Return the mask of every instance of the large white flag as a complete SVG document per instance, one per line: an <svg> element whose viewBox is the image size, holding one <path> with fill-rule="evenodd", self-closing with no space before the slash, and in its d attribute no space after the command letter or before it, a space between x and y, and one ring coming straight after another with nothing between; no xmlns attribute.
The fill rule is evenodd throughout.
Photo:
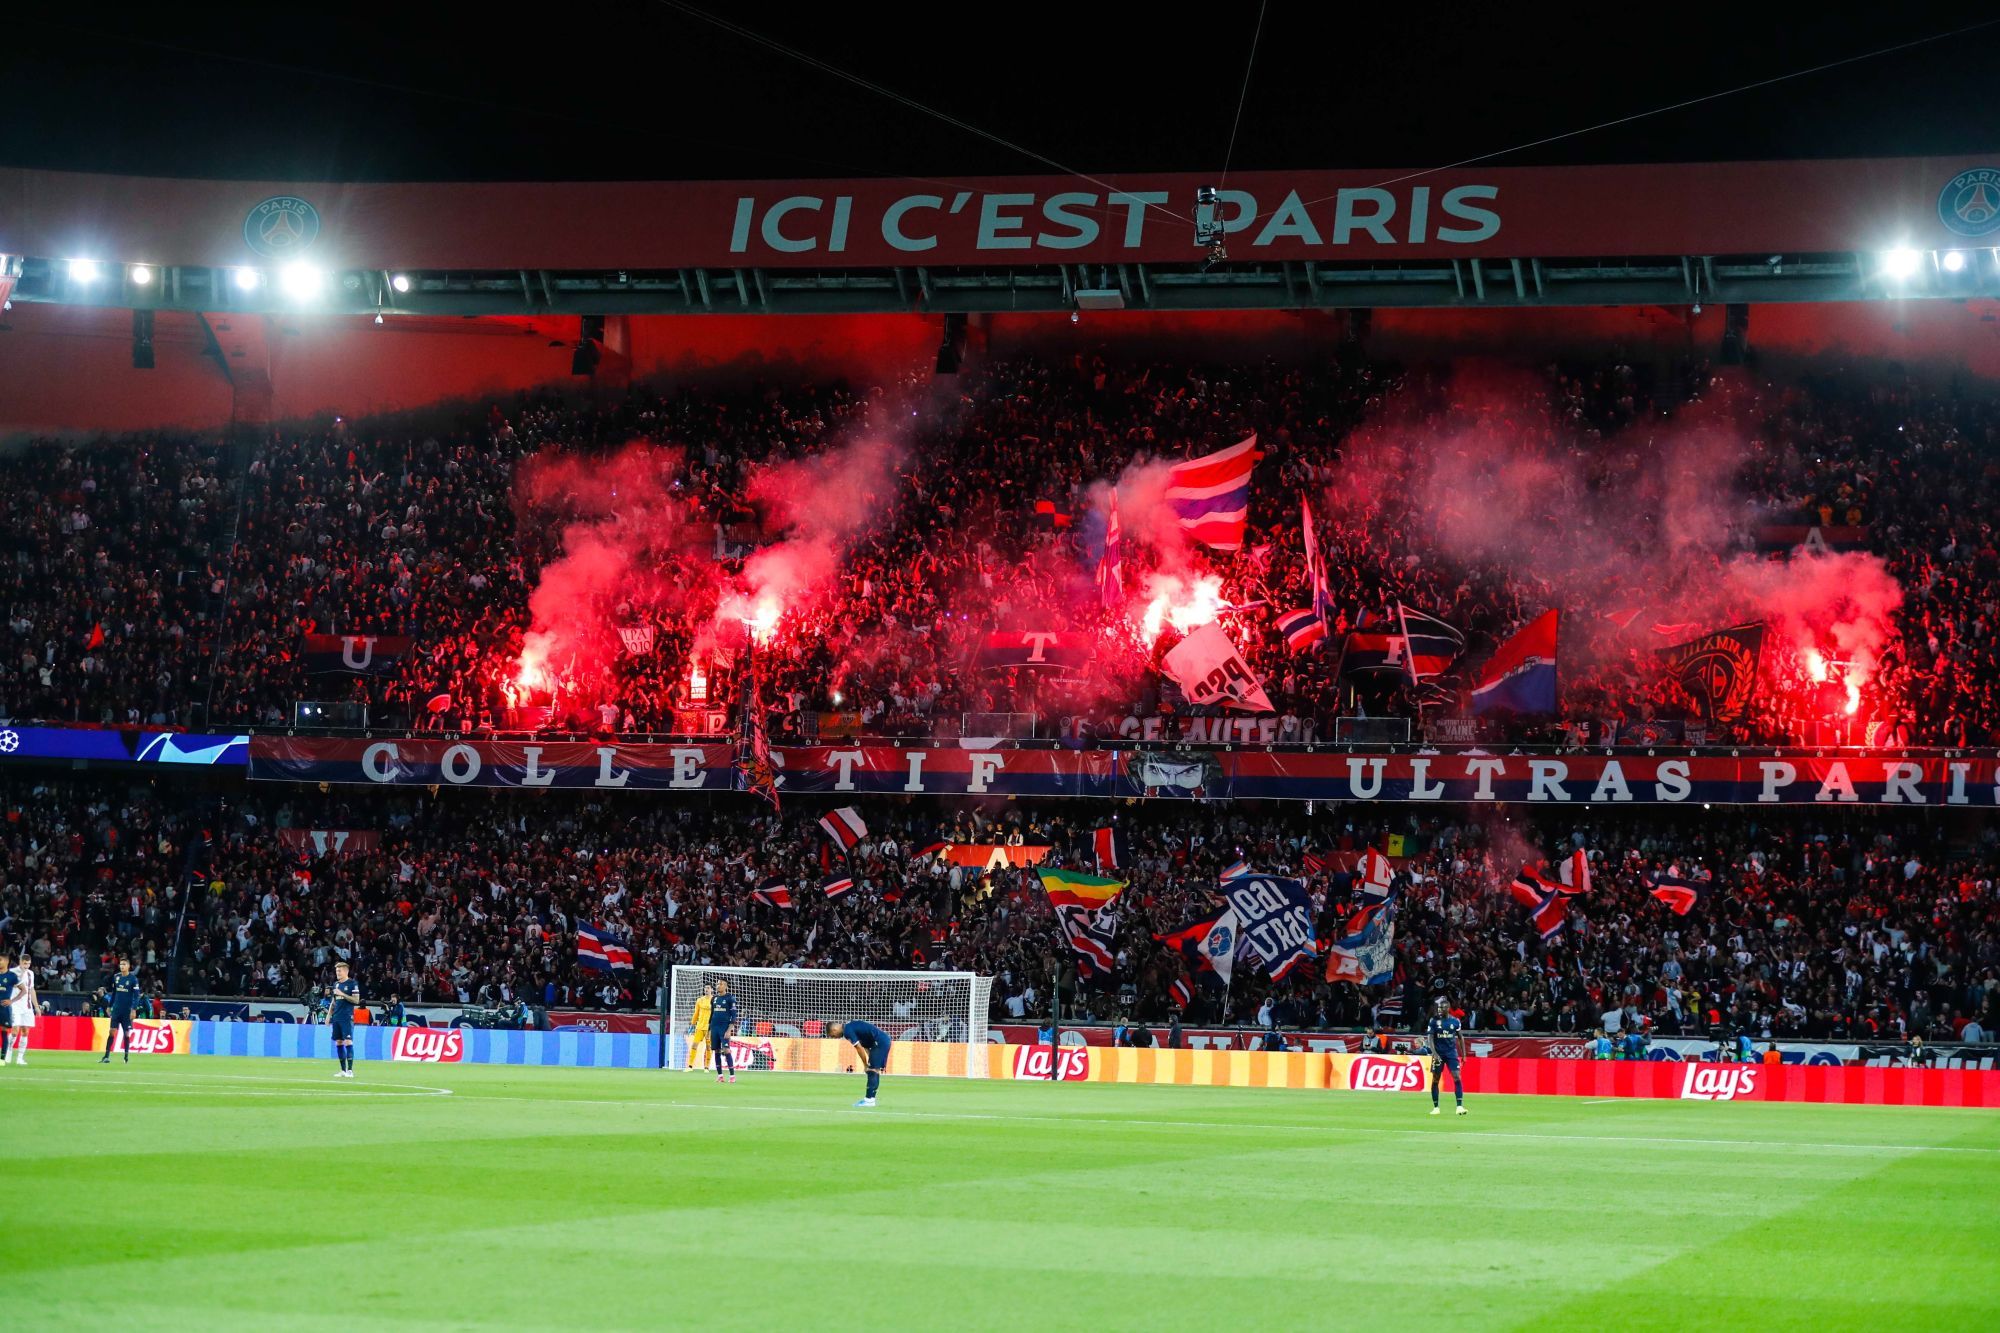
<svg viewBox="0 0 2000 1333"><path fill-rule="evenodd" d="M1218 704L1252 712L1274 711L1261 682L1224 631L1213 623L1198 627L1163 657L1163 665L1192 703L1200 705Z"/></svg>

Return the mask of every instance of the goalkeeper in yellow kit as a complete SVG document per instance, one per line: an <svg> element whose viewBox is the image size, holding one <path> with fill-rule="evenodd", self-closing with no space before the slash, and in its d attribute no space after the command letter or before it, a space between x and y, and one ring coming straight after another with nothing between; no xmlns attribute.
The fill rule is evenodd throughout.
<svg viewBox="0 0 2000 1333"><path fill-rule="evenodd" d="M692 1018L687 1065L689 1071L705 1070L712 1057L709 1041L710 1019L713 986L706 983L695 1002Z"/></svg>

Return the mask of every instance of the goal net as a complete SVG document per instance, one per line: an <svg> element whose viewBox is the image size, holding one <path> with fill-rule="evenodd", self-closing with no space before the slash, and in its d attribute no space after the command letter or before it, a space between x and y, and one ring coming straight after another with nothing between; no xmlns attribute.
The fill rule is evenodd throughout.
<svg viewBox="0 0 2000 1333"><path fill-rule="evenodd" d="M729 1039L738 1070L769 1069L809 1072L843 1072L857 1068L853 1047L837 1037L839 1023L859 1018L883 1028L893 1037L889 1073L984 1077L987 1072L988 1015L992 978L969 973L757 968L679 965L674 968L662 1018L667 1037L665 1065L670 1069L688 1069L691 1047L704 1067L713 1067L713 1054L699 1050L709 1032L693 1032L697 1001L724 980L737 1003L737 1021Z"/></svg>

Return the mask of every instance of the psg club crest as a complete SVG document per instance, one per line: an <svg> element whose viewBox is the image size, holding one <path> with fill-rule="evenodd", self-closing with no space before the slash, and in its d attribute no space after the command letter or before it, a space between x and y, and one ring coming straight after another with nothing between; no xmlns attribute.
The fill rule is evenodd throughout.
<svg viewBox="0 0 2000 1333"><path fill-rule="evenodd" d="M321 220L317 211L306 199L290 196L274 196L259 203L251 209L244 222L244 240L251 250L264 257L283 258L303 252L313 244L320 232Z"/></svg>
<svg viewBox="0 0 2000 1333"><path fill-rule="evenodd" d="M1941 191L1937 206L1940 219L1944 226L1955 233L1969 237L1984 236L2000 229L2000 168L1986 167L1969 169L1952 178Z"/></svg>

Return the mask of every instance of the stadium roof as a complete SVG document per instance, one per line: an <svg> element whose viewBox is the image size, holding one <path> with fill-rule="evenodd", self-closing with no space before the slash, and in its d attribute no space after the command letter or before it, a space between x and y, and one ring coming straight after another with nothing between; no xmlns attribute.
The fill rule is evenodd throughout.
<svg viewBox="0 0 2000 1333"><path fill-rule="evenodd" d="M1980 237L1939 225L1939 203L1960 170L2000 163L1982 106L2000 43L2000 20L1953 14L1926 28L1904 13L1726 8L1593 13L1588 24L1530 21L1517 11L1406 12L1259 6L1191 12L1114 5L994 11L979 41L941 43L935 7L877 6L866 25L825 6L745 19L671 0L520 26L358 0L330 27L321 15L166 10L24 15L0 91L22 132L0 138L1 283L14 299L189 310L293 310L276 254L245 245L245 221L261 205L277 236L315 226L301 288L316 309L431 314L1258 308L1675 303L1993 294L1997 274ZM1193 249L1194 190L1206 184L1255 196L1226 239L1226 258ZM1166 192L1132 216L1113 193Z"/></svg>
<svg viewBox="0 0 2000 1333"><path fill-rule="evenodd" d="M285 181L199 181L0 169L0 279L15 300L205 311L301 310L424 315L959 311L1651 304L1995 296L2000 281L2000 151L1981 156L1843 161L1522 168L1477 166L1414 172L1237 172L1203 211L1205 178L1193 175L754 182L351 184ZM1197 240L1205 216L1219 246Z"/></svg>

